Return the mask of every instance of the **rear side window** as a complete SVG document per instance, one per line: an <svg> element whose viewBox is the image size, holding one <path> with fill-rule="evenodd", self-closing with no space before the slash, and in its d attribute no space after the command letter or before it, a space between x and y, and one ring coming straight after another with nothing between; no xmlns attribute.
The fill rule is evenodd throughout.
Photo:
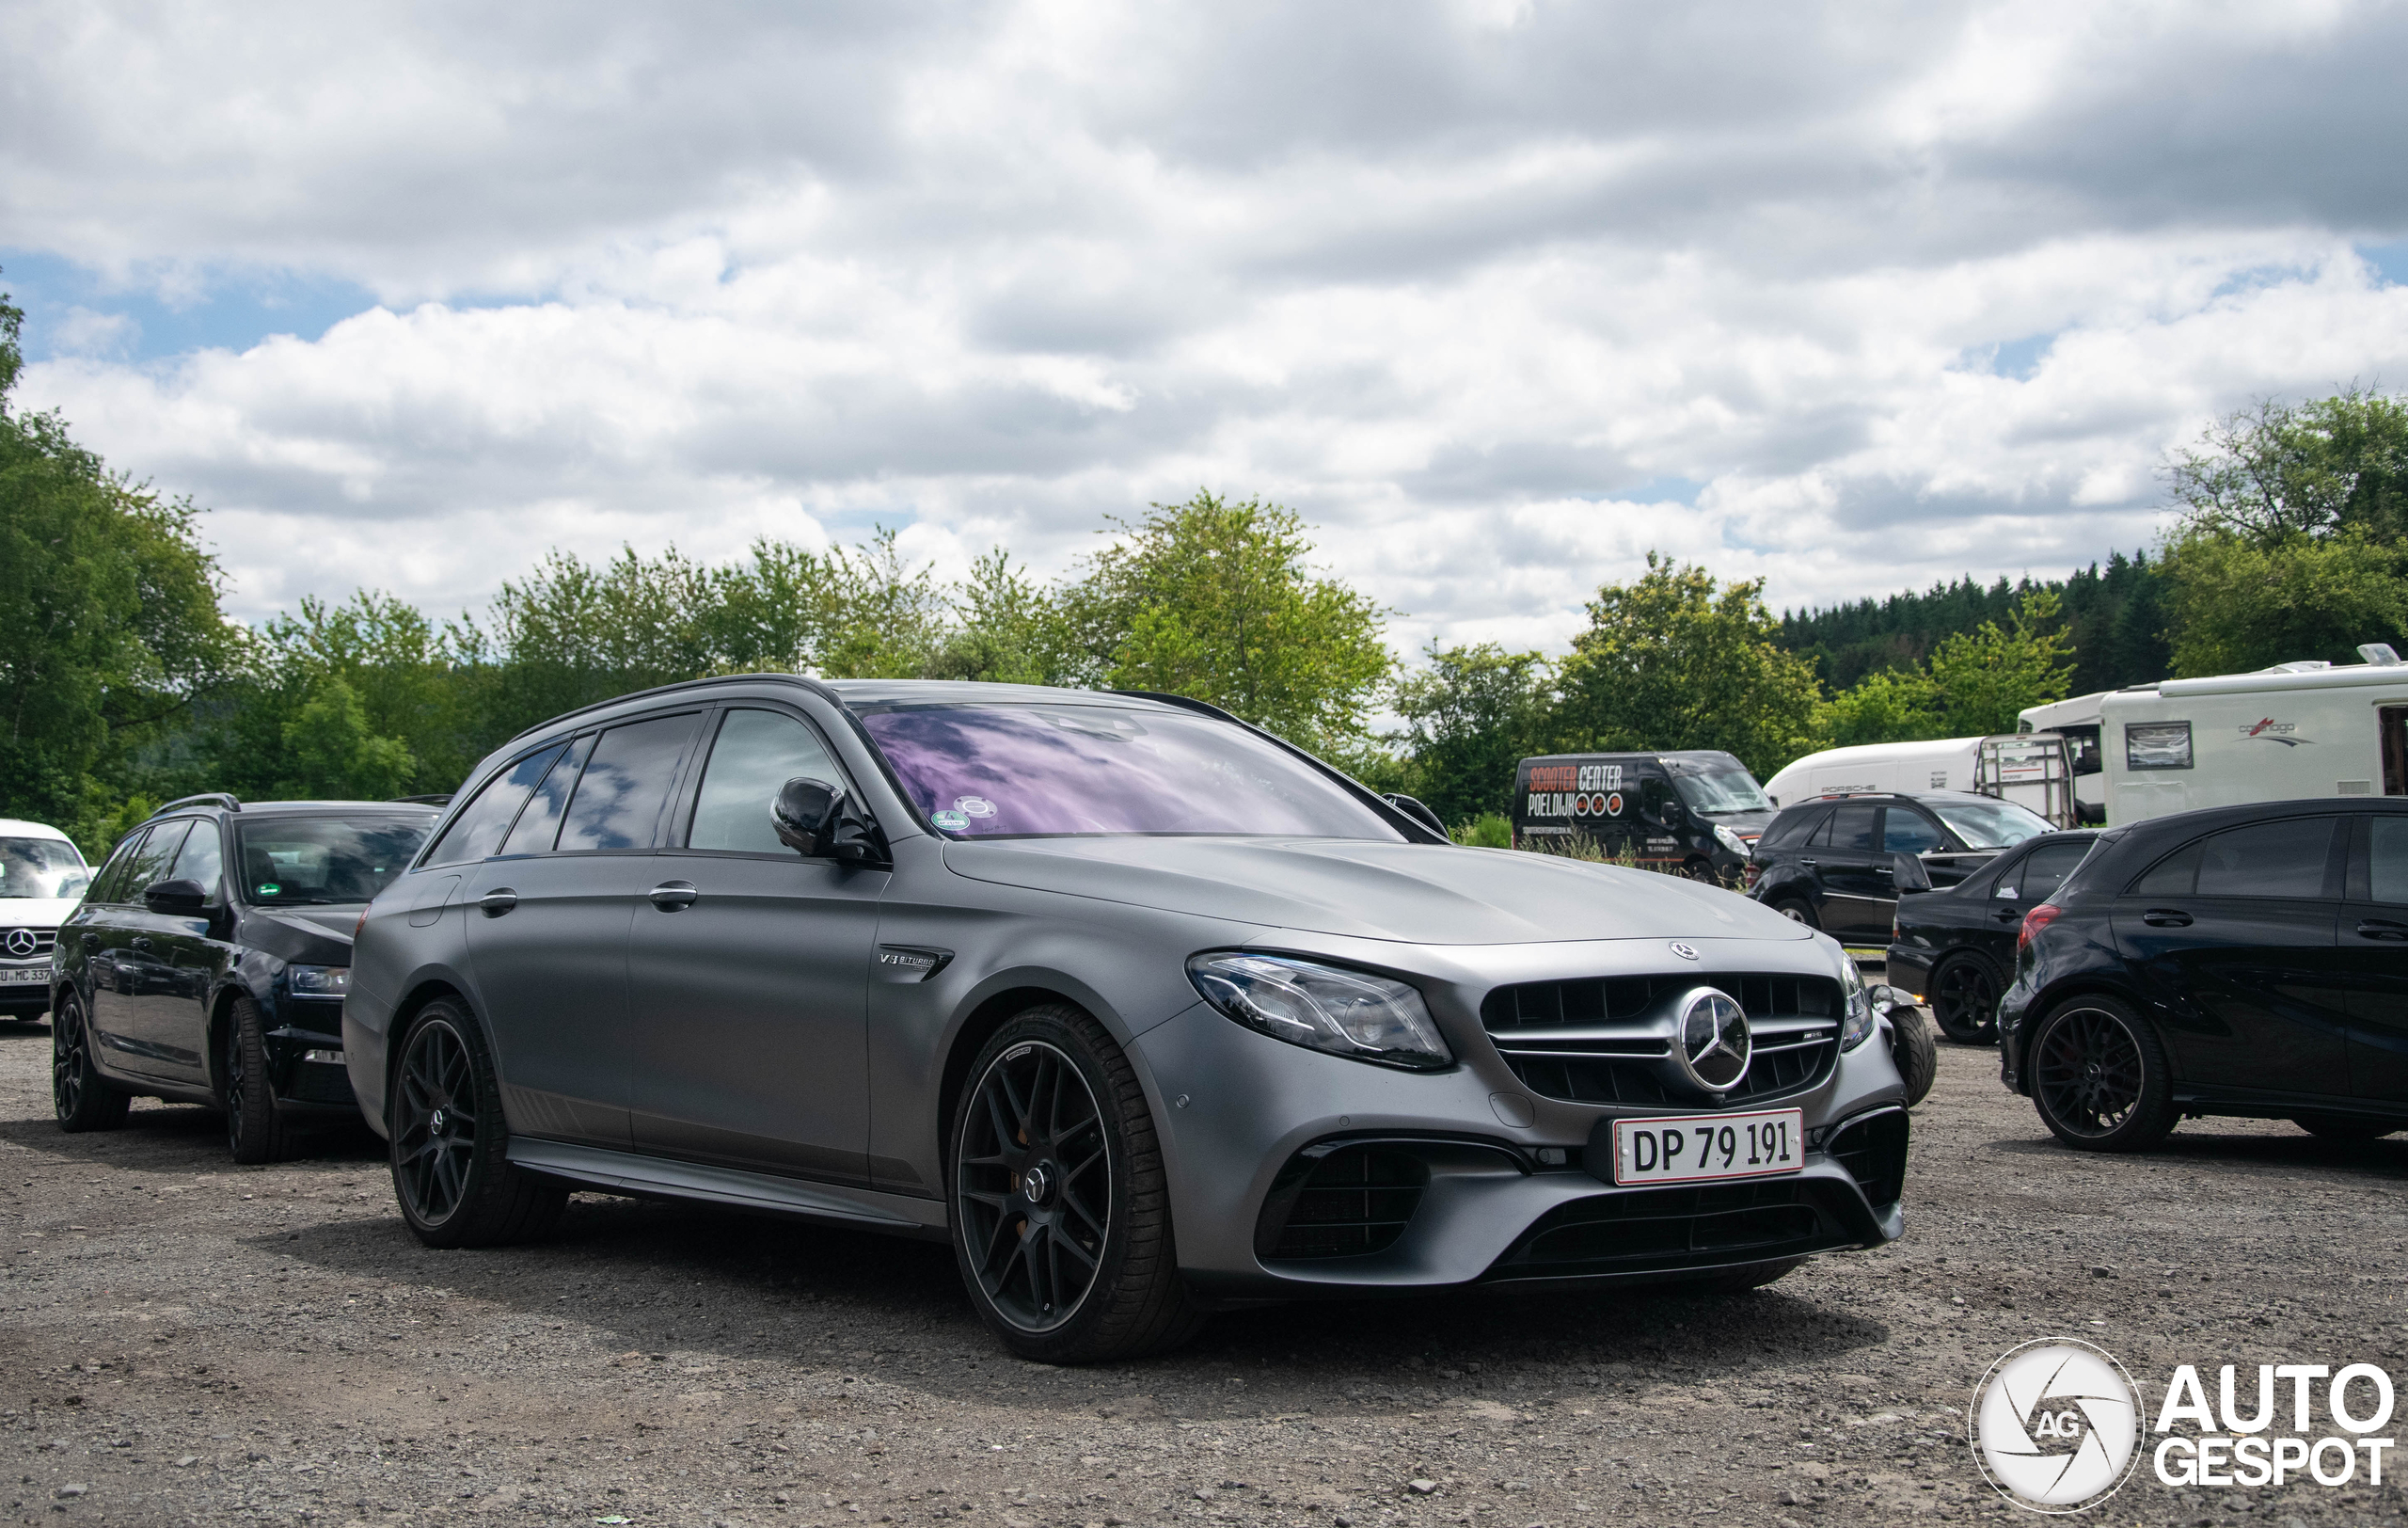
<svg viewBox="0 0 2408 1528"><path fill-rule="evenodd" d="M563 750L558 747L531 756L488 783L454 819L425 861L429 865L451 864L483 860L498 852L501 839L529 796Z"/></svg>
<svg viewBox="0 0 2408 1528"><path fill-rule="evenodd" d="M2087 855L2092 846L2087 840L2071 842L2044 844L2030 854L2018 871L2020 895L2027 901L2039 901L2052 896L2066 877Z"/></svg>
<svg viewBox="0 0 2408 1528"><path fill-rule="evenodd" d="M2216 834L2185 847L2148 870L2133 884L2133 894L2148 896L2215 896L2269 899L2313 899L2324 896L2336 819L2312 819L2254 824Z"/></svg>
<svg viewBox="0 0 2408 1528"><path fill-rule="evenodd" d="M1887 809L1884 818L1882 847L1884 852L1919 854L1941 848L1943 840L1936 825L1910 809L1893 806Z"/></svg>
<svg viewBox="0 0 2408 1528"><path fill-rule="evenodd" d="M145 832L137 831L127 837L110 856L87 894L87 899L96 904L124 901L122 891L129 879L132 862L139 854L147 836Z"/></svg>
<svg viewBox="0 0 2408 1528"><path fill-rule="evenodd" d="M2408 905L2408 817L2386 816L2371 819L2368 868L2370 899L2376 901Z"/></svg>
<svg viewBox="0 0 2408 1528"><path fill-rule="evenodd" d="M782 787L790 779L805 776L838 785L845 779L816 735L804 724L781 713L743 708L726 712L704 774L688 846L698 849L791 855L794 852L778 840L770 810Z"/></svg>
<svg viewBox="0 0 2408 1528"><path fill-rule="evenodd" d="M602 733L578 781L557 844L562 852L653 848L680 758L696 724L697 712L635 722Z"/></svg>
<svg viewBox="0 0 2408 1528"><path fill-rule="evenodd" d="M594 739L588 737L575 740L564 754L560 756L530 798L499 851L504 855L545 852L551 850L568 801Z"/></svg>
<svg viewBox="0 0 2408 1528"><path fill-rule="evenodd" d="M1864 804L1852 804L1839 807L1834 813L1828 836L1821 840L1835 850L1855 850L1870 852L1874 847L1877 807Z"/></svg>
<svg viewBox="0 0 2408 1528"><path fill-rule="evenodd" d="M1828 820L1831 809L1828 807L1803 807L1785 812L1772 823L1760 839L1760 848L1782 848L1805 842L1813 834Z"/></svg>

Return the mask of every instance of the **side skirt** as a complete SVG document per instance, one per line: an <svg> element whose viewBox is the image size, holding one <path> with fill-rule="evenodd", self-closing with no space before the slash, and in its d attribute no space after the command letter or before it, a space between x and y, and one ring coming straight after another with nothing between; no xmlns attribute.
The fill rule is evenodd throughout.
<svg viewBox="0 0 2408 1528"><path fill-rule="evenodd" d="M769 1174L677 1161L607 1149L514 1136L509 1143L508 1159L522 1167L616 1193L701 1201L754 1212L801 1218L829 1224L940 1241L948 1237L945 1211L942 1202L800 1181Z"/></svg>

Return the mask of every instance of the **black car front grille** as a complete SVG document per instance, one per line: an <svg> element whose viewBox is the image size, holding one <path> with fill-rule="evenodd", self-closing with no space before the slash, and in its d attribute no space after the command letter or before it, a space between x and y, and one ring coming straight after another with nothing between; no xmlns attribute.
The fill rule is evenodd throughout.
<svg viewBox="0 0 2408 1528"><path fill-rule="evenodd" d="M1810 1180L1675 1187L1591 1197L1560 1205L1537 1220L1488 1272L1490 1279L1574 1277L1755 1261L1772 1261L1853 1244L1846 1231L1821 1204L1823 1186Z"/></svg>
<svg viewBox="0 0 2408 1528"><path fill-rule="evenodd" d="M1267 1259L1319 1259L1367 1255L1388 1249L1401 1236L1418 1205L1429 1180L1428 1166L1408 1152L1366 1145L1339 1148L1324 1154L1300 1154L1277 1175L1257 1240Z"/></svg>
<svg viewBox="0 0 2408 1528"><path fill-rule="evenodd" d="M1909 1115L1905 1109L1893 1107L1873 1111L1845 1122L1832 1136L1824 1149L1848 1170L1872 1204L1877 1207L1896 1203L1902 1197L1909 1132Z"/></svg>
<svg viewBox="0 0 2408 1528"><path fill-rule="evenodd" d="M1779 974L1671 973L1518 984L1493 989L1481 1005L1482 1027L1523 1086L1543 1096L1576 1103L1695 1107L1696 1098L1669 1090L1664 1068L1671 1040L1656 1010L1665 998L1698 986L1716 986L1740 1003L1755 1034L1749 1074L1721 1101L1725 1106L1761 1100L1809 1086L1827 1074L1837 1055L1844 995L1833 979Z"/></svg>
<svg viewBox="0 0 2408 1528"><path fill-rule="evenodd" d="M0 960L24 961L50 957L55 945L55 929L20 927L0 928ZM30 946L22 949L17 947L27 944L25 935L30 937Z"/></svg>

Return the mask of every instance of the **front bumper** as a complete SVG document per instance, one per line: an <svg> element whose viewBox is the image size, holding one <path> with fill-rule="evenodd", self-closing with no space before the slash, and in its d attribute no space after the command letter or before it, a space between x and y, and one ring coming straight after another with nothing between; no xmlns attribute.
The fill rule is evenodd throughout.
<svg viewBox="0 0 2408 1528"><path fill-rule="evenodd" d="M1933 965L1933 951L1924 947L1893 943L1885 949L1884 981L1889 985L1903 988L1920 996L1927 995L1930 973Z"/></svg>
<svg viewBox="0 0 2408 1528"><path fill-rule="evenodd" d="M340 1005L326 1000L286 998L280 1006L283 1022L265 1033L270 1087L279 1109L291 1112L353 1113L357 1108L346 1065Z"/></svg>
<svg viewBox="0 0 2408 1528"><path fill-rule="evenodd" d="M1643 1281L1881 1244L1904 1234L1900 1190L1908 1140L1902 1085L1878 1035L1845 1054L1816 1085L1746 1106L1801 1108L1808 1138L1803 1171L1783 1177L1687 1186L1620 1187L1582 1167L1592 1137L1606 1138L1615 1117L1714 1116L1719 1110L1573 1104L1536 1096L1468 1059L1438 1074L1398 1072L1302 1049L1246 1030L1201 1004L1142 1036L1135 1046L1163 1125L1182 1270L1198 1297L1218 1303L1497 1284L1514 1286Z"/></svg>

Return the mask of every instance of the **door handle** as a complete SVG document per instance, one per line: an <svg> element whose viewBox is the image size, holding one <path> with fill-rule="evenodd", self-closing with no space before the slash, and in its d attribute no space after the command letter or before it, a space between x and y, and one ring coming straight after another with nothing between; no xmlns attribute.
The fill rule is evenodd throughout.
<svg viewBox="0 0 2408 1528"><path fill-rule="evenodd" d="M2023 915L2020 908L2001 908L1993 911L1990 915L1993 920L2004 923L2020 923Z"/></svg>
<svg viewBox="0 0 2408 1528"><path fill-rule="evenodd" d="M2360 936L2371 939L2408 941L2408 924L2389 920L2369 918L2363 920L2357 925L2356 931Z"/></svg>
<svg viewBox="0 0 2408 1528"><path fill-rule="evenodd" d="M512 888L497 888L483 895L477 903L486 917L499 917L510 912L517 905L518 896Z"/></svg>
<svg viewBox="0 0 2408 1528"><path fill-rule="evenodd" d="M2148 926L2165 928L2190 926L2193 922L2192 915L2177 909L2147 909L2143 915L2143 922Z"/></svg>
<svg viewBox="0 0 2408 1528"><path fill-rule="evenodd" d="M1797 862L1802 866L1811 867L1815 867L1819 864L1817 859L1802 857Z"/></svg>
<svg viewBox="0 0 2408 1528"><path fill-rule="evenodd" d="M689 883L677 881L665 883L652 889L646 896L658 910L672 913L690 907L698 899L699 891Z"/></svg>

